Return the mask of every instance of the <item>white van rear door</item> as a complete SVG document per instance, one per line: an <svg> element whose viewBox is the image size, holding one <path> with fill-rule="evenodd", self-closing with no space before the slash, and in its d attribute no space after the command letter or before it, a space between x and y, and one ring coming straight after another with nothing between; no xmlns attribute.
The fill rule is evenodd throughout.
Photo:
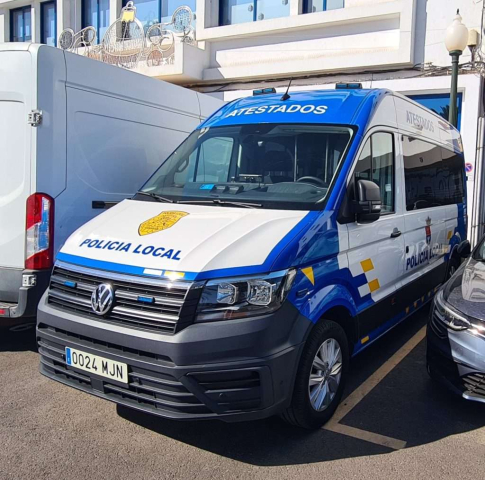
<svg viewBox="0 0 485 480"><path fill-rule="evenodd" d="M25 243L26 201L31 192L31 134L32 128L27 121L31 106L33 91L33 79L31 54L27 51L0 51L0 208L0 267L24 268L25 258Z"/></svg>

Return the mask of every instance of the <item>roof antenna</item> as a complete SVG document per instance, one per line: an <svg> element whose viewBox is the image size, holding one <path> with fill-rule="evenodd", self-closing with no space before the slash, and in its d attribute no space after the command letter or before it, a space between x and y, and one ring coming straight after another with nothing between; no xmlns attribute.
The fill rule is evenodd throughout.
<svg viewBox="0 0 485 480"><path fill-rule="evenodd" d="M289 89L290 87L293 79L291 78L288 85L287 89L283 96L282 96L280 100L283 101L288 100L290 97L289 93L288 95Z"/></svg>

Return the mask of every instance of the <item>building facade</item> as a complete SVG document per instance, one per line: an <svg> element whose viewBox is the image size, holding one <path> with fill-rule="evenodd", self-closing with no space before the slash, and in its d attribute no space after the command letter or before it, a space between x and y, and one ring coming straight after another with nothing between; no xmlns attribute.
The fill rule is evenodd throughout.
<svg viewBox="0 0 485 480"><path fill-rule="evenodd" d="M292 78L292 90L333 88L336 82L361 82L364 87L388 88L408 95L447 118L449 106L450 75L450 57L444 45L445 32L459 7L465 25L481 34L483 1L469 0L168 0L135 0L136 16L146 31L152 24L170 23L173 12L181 5L188 5L194 13L195 42L186 42L176 35L169 62L138 62L133 68L140 73L179 84L229 100L252 94L252 89L271 86L283 92ZM71 27L75 32L92 25L97 31L97 43L101 42L109 26L117 20L128 0L0 0L0 41L30 41L56 45L61 31ZM459 79L459 119L468 167L468 186L471 233L481 231L485 220L484 214L477 207L484 202L481 196L483 127L484 98L482 79L474 65L471 52L468 48L460 58L462 69Z"/></svg>

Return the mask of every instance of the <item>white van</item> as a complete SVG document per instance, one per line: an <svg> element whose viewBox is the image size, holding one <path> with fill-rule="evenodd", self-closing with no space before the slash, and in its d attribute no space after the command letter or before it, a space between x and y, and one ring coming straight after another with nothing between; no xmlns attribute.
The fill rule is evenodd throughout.
<svg viewBox="0 0 485 480"><path fill-rule="evenodd" d="M387 90L364 90L346 85L335 90L261 95L238 100L221 108L185 140L132 199L126 200L81 227L66 242L57 257L50 286L39 304L37 335L43 375L103 398L168 418L237 421L280 414L291 423L314 429L329 419L339 404L351 358L433 298L435 290L459 264L457 248L466 238L466 208L464 161L459 132L442 118L405 97Z"/></svg>
<svg viewBox="0 0 485 480"><path fill-rule="evenodd" d="M0 326L19 322L20 318L34 316L40 297L47 286L55 253L74 230L111 205L133 195L160 164L187 135L207 116L222 105L221 101L195 92L51 47L22 43L0 44L0 168L2 180L0 190Z"/></svg>

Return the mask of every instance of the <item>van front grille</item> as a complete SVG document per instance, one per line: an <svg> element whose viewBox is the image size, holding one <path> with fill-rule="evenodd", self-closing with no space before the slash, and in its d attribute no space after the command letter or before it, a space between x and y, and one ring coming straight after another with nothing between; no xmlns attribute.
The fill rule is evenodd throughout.
<svg viewBox="0 0 485 480"><path fill-rule="evenodd" d="M71 340L70 334L63 334L55 329L49 329L42 325L38 329L44 335L37 338L41 365L41 370L50 376L70 385L91 393L101 392L104 397L117 402L154 413L183 417L188 415L204 417L213 415L211 411L178 380L168 373L161 372L157 366L166 363L162 361L140 365L145 356L141 351L138 357L130 355L135 360L137 365L129 358L122 358L128 365L128 384L116 384L107 379L96 379L88 373L79 371L67 365L65 351L66 339ZM109 348L98 346L103 349L95 353L103 355L115 352L119 355L124 354L121 348L113 346ZM76 339L79 344L78 348L91 347L94 343Z"/></svg>
<svg viewBox="0 0 485 480"><path fill-rule="evenodd" d="M54 268L51 278L48 294L48 303L56 308L92 318L104 322L114 323L139 329L154 331L171 334L192 323L201 290L195 283L178 281L174 282L163 280L113 274L106 272L90 270L80 267L58 263ZM91 296L95 289L102 283L108 283L112 285L115 293L114 307L105 316L98 316L91 308Z"/></svg>

